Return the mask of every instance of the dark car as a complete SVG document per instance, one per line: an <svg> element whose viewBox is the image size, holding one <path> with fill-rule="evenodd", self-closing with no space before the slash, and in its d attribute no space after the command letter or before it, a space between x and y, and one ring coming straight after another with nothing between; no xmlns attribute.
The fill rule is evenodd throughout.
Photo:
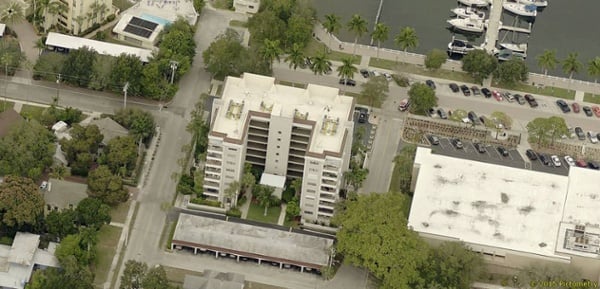
<svg viewBox="0 0 600 289"><path fill-rule="evenodd" d="M582 128L580 127L576 127L575 129L575 133L577 136L579 140L585 140L586 138L585 134Z"/></svg>
<svg viewBox="0 0 600 289"><path fill-rule="evenodd" d="M515 94L514 97L518 104L519 103L520 105L524 105L526 102L525 98L521 95L519 94Z"/></svg>
<svg viewBox="0 0 600 289"><path fill-rule="evenodd" d="M479 124L479 119L475 112L471 111L468 114L469 121L470 119L472 123L473 121L473 124Z"/></svg>
<svg viewBox="0 0 600 289"><path fill-rule="evenodd" d="M439 145L439 138L437 136L433 135L428 135L427 137L429 141L432 145Z"/></svg>
<svg viewBox="0 0 600 289"><path fill-rule="evenodd" d="M476 150L480 153L485 153L486 151L486 149L484 145L480 143L474 143L474 146Z"/></svg>
<svg viewBox="0 0 600 289"><path fill-rule="evenodd" d="M433 116L437 113L436 109L432 108L431 108L427 110L427 115L431 117L435 117Z"/></svg>
<svg viewBox="0 0 600 289"><path fill-rule="evenodd" d="M492 96L492 95L491 91L487 88L483 88L482 87L481 92L486 98L491 98Z"/></svg>
<svg viewBox="0 0 600 289"><path fill-rule="evenodd" d="M591 117L593 116L593 113L591 107L587 106L583 106L582 109L584 112L586 116Z"/></svg>
<svg viewBox="0 0 600 289"><path fill-rule="evenodd" d="M595 170L600 170L600 166L598 165L599 164L593 161L589 161L588 163L588 167Z"/></svg>
<svg viewBox="0 0 600 289"><path fill-rule="evenodd" d="M534 97L530 94L525 94L524 99L529 103L530 107L532 107L533 108L538 106L538 104Z"/></svg>
<svg viewBox="0 0 600 289"><path fill-rule="evenodd" d="M434 90L436 89L436 86L433 80L426 80L426 82L425 82L427 86Z"/></svg>
<svg viewBox="0 0 600 289"><path fill-rule="evenodd" d="M564 100L560 99L556 101L557 106L560 108L563 113L567 113L571 111L570 107L569 106Z"/></svg>
<svg viewBox="0 0 600 289"><path fill-rule="evenodd" d="M437 112L440 118L445 119L449 118L448 117L448 116L444 109L441 108L437 110Z"/></svg>
<svg viewBox="0 0 600 289"><path fill-rule="evenodd" d="M500 147L497 147L497 151L503 156L505 157L509 156L509 153L507 149L502 146L498 146Z"/></svg>
<svg viewBox="0 0 600 289"><path fill-rule="evenodd" d="M339 84L350 86L356 86L356 82L354 80L350 79L345 79L343 78L339 80Z"/></svg>
<svg viewBox="0 0 600 289"><path fill-rule="evenodd" d="M539 160L541 161L543 165L550 166L551 164L551 160L549 156L545 154L540 154L539 156Z"/></svg>
<svg viewBox="0 0 600 289"><path fill-rule="evenodd" d="M460 139L456 138L455 138L451 139L451 141L452 145L456 147L458 149L462 149L464 148L463 144Z"/></svg>
<svg viewBox="0 0 600 289"><path fill-rule="evenodd" d="M469 87L465 85L461 85L460 88L464 95L466 96L470 96L471 94Z"/></svg>
<svg viewBox="0 0 600 289"><path fill-rule="evenodd" d="M368 70L366 69L360 69L360 73L364 78L368 78L370 75Z"/></svg>
<svg viewBox="0 0 600 289"><path fill-rule="evenodd" d="M528 149L526 152L526 156L531 160L533 160L531 161L537 160L538 156L537 158L537 153L531 149Z"/></svg>
<svg viewBox="0 0 600 289"><path fill-rule="evenodd" d="M472 86L471 89L472 92L474 96L481 95L480 89L476 86Z"/></svg>
<svg viewBox="0 0 600 289"><path fill-rule="evenodd" d="M450 83L449 86L452 91L452 92L456 93L459 92L460 88L459 87L456 83Z"/></svg>

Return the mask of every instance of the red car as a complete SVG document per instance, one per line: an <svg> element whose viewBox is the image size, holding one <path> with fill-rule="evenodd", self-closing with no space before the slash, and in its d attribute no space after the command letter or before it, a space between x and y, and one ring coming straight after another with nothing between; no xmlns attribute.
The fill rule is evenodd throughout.
<svg viewBox="0 0 600 289"><path fill-rule="evenodd" d="M596 106L592 106L592 109L594 113L597 117L600 117L600 107Z"/></svg>
<svg viewBox="0 0 600 289"><path fill-rule="evenodd" d="M587 167L587 162L584 160L580 159L576 161L576 166L581 167Z"/></svg>
<svg viewBox="0 0 600 289"><path fill-rule="evenodd" d="M503 98L500 92L499 92L495 90L493 91L492 92L492 96L498 101L502 101L503 99Z"/></svg>
<svg viewBox="0 0 600 289"><path fill-rule="evenodd" d="M572 108L572 109L574 113L579 113L581 109L579 104L575 102L571 104Z"/></svg>

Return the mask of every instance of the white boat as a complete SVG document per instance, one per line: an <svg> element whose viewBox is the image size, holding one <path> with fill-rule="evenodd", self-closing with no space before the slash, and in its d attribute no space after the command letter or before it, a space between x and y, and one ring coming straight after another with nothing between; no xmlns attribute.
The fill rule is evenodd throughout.
<svg viewBox="0 0 600 289"><path fill-rule="evenodd" d="M527 51L528 46L527 43L515 44L517 43L499 43L499 45L501 48L510 50L514 52L521 53L526 53Z"/></svg>
<svg viewBox="0 0 600 289"><path fill-rule="evenodd" d="M453 39L448 45L448 52L452 53L463 54L467 54L467 53L476 49L481 49L481 47L474 46L467 41L458 39Z"/></svg>
<svg viewBox="0 0 600 289"><path fill-rule="evenodd" d="M535 5L538 7L543 8L548 6L548 1L544 0L518 0L519 3L527 5Z"/></svg>
<svg viewBox="0 0 600 289"><path fill-rule="evenodd" d="M537 15L537 6L535 5L528 5L517 3L508 2L504 2L503 7L505 10L509 12L520 16L531 17L536 17Z"/></svg>
<svg viewBox="0 0 600 289"><path fill-rule="evenodd" d="M477 33L482 33L485 29L483 20L477 20L479 19L469 18L464 19L462 18L457 18L448 20L447 21L453 28L464 31L468 32Z"/></svg>
<svg viewBox="0 0 600 289"><path fill-rule="evenodd" d="M464 5L468 6L485 7L486 7L491 3L487 0L458 0L458 2Z"/></svg>
<svg viewBox="0 0 600 289"><path fill-rule="evenodd" d="M527 57L525 53L514 52L508 49L500 49L502 50L497 50L495 51L495 55L499 61L507 61L513 59L519 59L523 60Z"/></svg>
<svg viewBox="0 0 600 289"><path fill-rule="evenodd" d="M451 12L460 18L469 18L473 17L482 20L485 18L485 13L482 12L470 7L459 7L457 8L451 9Z"/></svg>

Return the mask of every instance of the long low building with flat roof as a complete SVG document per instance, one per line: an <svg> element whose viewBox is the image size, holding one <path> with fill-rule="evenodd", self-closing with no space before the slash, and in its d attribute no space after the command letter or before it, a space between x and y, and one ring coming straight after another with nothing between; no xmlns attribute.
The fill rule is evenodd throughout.
<svg viewBox="0 0 600 289"><path fill-rule="evenodd" d="M600 177L600 171L575 167L570 168L568 177L525 169L521 169L440 155L432 153L431 149L419 147L416 154L413 174L416 178L408 226L430 241L462 241L473 250L482 253L487 262L505 268L518 269L537 262L571 264L580 270L583 278L598 281L600 272L600 219L597 212L600 208L600 197L595 180Z"/></svg>
<svg viewBox="0 0 600 289"><path fill-rule="evenodd" d="M256 259L260 263L264 261L277 263L280 267L297 266L302 270L307 269L313 269L318 270L330 264L331 252L334 240L321 237L238 223L231 222L186 214L180 214L171 245L172 249L182 247L193 249L194 253L210 251L214 253L216 257L220 256L231 255L237 258L249 258Z"/></svg>

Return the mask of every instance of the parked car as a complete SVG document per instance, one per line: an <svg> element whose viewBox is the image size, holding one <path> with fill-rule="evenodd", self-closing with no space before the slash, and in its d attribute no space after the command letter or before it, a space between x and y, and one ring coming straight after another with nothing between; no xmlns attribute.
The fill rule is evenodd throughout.
<svg viewBox="0 0 600 289"><path fill-rule="evenodd" d="M597 137L600 142L600 133L599 134L598 132Z"/></svg>
<svg viewBox="0 0 600 289"><path fill-rule="evenodd" d="M579 167L583 167L583 168L587 167L587 162L584 160L580 159L576 161L576 166Z"/></svg>
<svg viewBox="0 0 600 289"><path fill-rule="evenodd" d="M551 161L549 156L545 154L540 154L539 157L540 162L544 165L549 166L551 165Z"/></svg>
<svg viewBox="0 0 600 289"><path fill-rule="evenodd" d="M464 95L465 96L470 96L471 94L469 87L465 85L461 85L460 88Z"/></svg>
<svg viewBox="0 0 600 289"><path fill-rule="evenodd" d="M502 97L501 93L495 90L493 91L492 92L492 96L498 101L502 101Z"/></svg>
<svg viewBox="0 0 600 289"><path fill-rule="evenodd" d="M575 133L577 136L579 140L585 140L586 136L585 138L585 133L584 133L582 128L580 127L575 127Z"/></svg>
<svg viewBox="0 0 600 289"><path fill-rule="evenodd" d="M40 190L44 191L45 190L48 188L48 183L47 181L43 181L40 186L40 188L39 186Z"/></svg>
<svg viewBox="0 0 600 289"><path fill-rule="evenodd" d="M471 89L472 92L474 96L481 95L480 89L476 86L472 86Z"/></svg>
<svg viewBox="0 0 600 289"><path fill-rule="evenodd" d="M577 103L575 102L571 104L572 110L575 113L579 113L581 110L580 105Z"/></svg>
<svg viewBox="0 0 600 289"><path fill-rule="evenodd" d="M600 107L596 106L592 106L592 110L596 116L596 117L600 117Z"/></svg>
<svg viewBox="0 0 600 289"><path fill-rule="evenodd" d="M534 108L538 106L538 104L533 95L529 94L525 94L525 100L529 103L530 107Z"/></svg>
<svg viewBox="0 0 600 289"><path fill-rule="evenodd" d="M575 160L570 156L566 155L568 156L564 156L565 163L570 167L576 166Z"/></svg>
<svg viewBox="0 0 600 289"><path fill-rule="evenodd" d="M429 141L432 145L439 145L439 138L437 136L433 135L428 135L427 137Z"/></svg>
<svg viewBox="0 0 600 289"><path fill-rule="evenodd" d="M533 160L531 161L537 160L538 156L537 158L537 153L531 149L528 149L526 152L526 156L531 160Z"/></svg>
<svg viewBox="0 0 600 289"><path fill-rule="evenodd" d="M589 117L593 116L593 113L591 107L587 106L583 106L582 109L584 111L585 115Z"/></svg>
<svg viewBox="0 0 600 289"><path fill-rule="evenodd" d="M589 161L591 162L588 162L588 167L595 170L600 170L600 166L598 165L599 164L593 161Z"/></svg>
<svg viewBox="0 0 600 289"><path fill-rule="evenodd" d="M427 115L430 117L434 117L436 115L437 111L435 108L429 108L427 111Z"/></svg>
<svg viewBox="0 0 600 289"><path fill-rule="evenodd" d="M505 92L504 91L503 96L507 101L513 103L515 99L513 95L509 92Z"/></svg>
<svg viewBox="0 0 600 289"><path fill-rule="evenodd" d="M479 118L480 122L484 125L487 123L488 119L488 118L484 116L480 116Z"/></svg>
<svg viewBox="0 0 600 289"><path fill-rule="evenodd" d="M523 105L527 102L526 101L523 96L519 94L515 94L514 97L518 104Z"/></svg>
<svg viewBox="0 0 600 289"><path fill-rule="evenodd" d="M560 108L563 113L567 113L571 111L570 107L569 106L564 100L560 99L556 101L557 106Z"/></svg>
<svg viewBox="0 0 600 289"><path fill-rule="evenodd" d="M356 81L355 81L351 79L345 79L343 78L339 80L339 84L343 85L352 86L356 86Z"/></svg>
<svg viewBox="0 0 600 289"><path fill-rule="evenodd" d="M551 158L552 162L555 167L561 167L562 165L562 164L558 156L554 155L552 155Z"/></svg>
<svg viewBox="0 0 600 289"><path fill-rule="evenodd" d="M452 138L454 139L451 139L451 142L454 147L455 145L455 148L459 149L463 149L464 147L464 146L460 139L456 138Z"/></svg>
<svg viewBox="0 0 600 289"><path fill-rule="evenodd" d="M468 115L467 115L470 121L474 123L472 124L481 124L479 123L479 119L478 117L474 111L472 111L468 112Z"/></svg>
<svg viewBox="0 0 600 289"><path fill-rule="evenodd" d="M509 155L509 153L507 149L502 146L498 146L497 149L497 150L500 154L501 155L504 157L510 156Z"/></svg>
<svg viewBox="0 0 600 289"><path fill-rule="evenodd" d="M490 98L492 95L491 91L487 88L483 88L482 87L481 92L486 98Z"/></svg>
<svg viewBox="0 0 600 289"><path fill-rule="evenodd" d="M452 92L456 93L460 91L460 90L459 86L455 83L450 83L449 86L452 91Z"/></svg>
<svg viewBox="0 0 600 289"><path fill-rule="evenodd" d="M474 146L476 150L480 153L485 153L486 151L485 145L484 145L480 143L474 143Z"/></svg>
<svg viewBox="0 0 600 289"><path fill-rule="evenodd" d="M360 69L360 73L363 77L364 78L368 78L370 75L368 70L366 69Z"/></svg>
<svg viewBox="0 0 600 289"><path fill-rule="evenodd" d="M360 112L358 122L361 123L366 123L368 119L368 114L363 112Z"/></svg>
<svg viewBox="0 0 600 289"><path fill-rule="evenodd" d="M401 101L398 107L398 110L401 111L406 111L410 106L410 99L406 98Z"/></svg>
<svg viewBox="0 0 600 289"><path fill-rule="evenodd" d="M426 82L425 82L427 86L428 86L432 89L435 90L436 88L436 86L433 80L426 80Z"/></svg>
<svg viewBox="0 0 600 289"><path fill-rule="evenodd" d="M589 131L587 133L587 137L589 138L590 142L594 144L598 143L599 139L598 141L597 134L595 132Z"/></svg>
<svg viewBox="0 0 600 289"><path fill-rule="evenodd" d="M444 109L443 108L439 108L437 111L438 114L440 118L445 119L449 118L448 117L448 116Z"/></svg>

